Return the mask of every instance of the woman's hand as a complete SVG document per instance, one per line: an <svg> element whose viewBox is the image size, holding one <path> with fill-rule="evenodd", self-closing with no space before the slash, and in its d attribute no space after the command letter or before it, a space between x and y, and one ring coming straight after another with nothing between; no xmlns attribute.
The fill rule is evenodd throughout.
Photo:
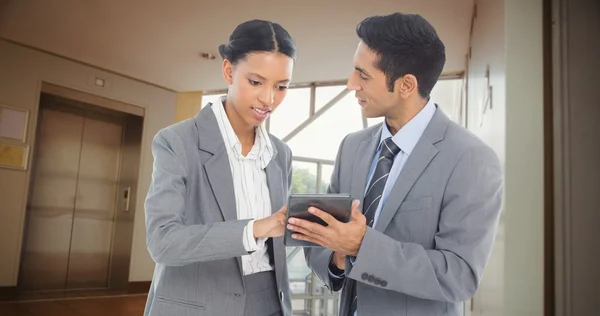
<svg viewBox="0 0 600 316"><path fill-rule="evenodd" d="M280 210L268 217L255 221L253 227L253 233L255 238L279 237L283 235L285 230L286 218L287 207L283 206Z"/></svg>

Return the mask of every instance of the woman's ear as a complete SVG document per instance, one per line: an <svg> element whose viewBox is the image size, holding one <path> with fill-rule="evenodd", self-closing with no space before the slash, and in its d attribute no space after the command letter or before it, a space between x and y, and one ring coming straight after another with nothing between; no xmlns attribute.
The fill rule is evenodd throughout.
<svg viewBox="0 0 600 316"><path fill-rule="evenodd" d="M222 71L223 77L227 85L231 85L233 82L233 65L228 59L224 59L222 65Z"/></svg>

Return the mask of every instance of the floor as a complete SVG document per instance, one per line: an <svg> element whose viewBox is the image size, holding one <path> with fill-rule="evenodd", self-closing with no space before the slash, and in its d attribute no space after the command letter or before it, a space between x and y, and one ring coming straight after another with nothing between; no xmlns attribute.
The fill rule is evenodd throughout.
<svg viewBox="0 0 600 316"><path fill-rule="evenodd" d="M45 292L29 293L20 294L16 301L0 302L0 315L5 316L100 316L143 315L144 308L147 296L144 294L125 294L113 291L98 290L96 291Z"/></svg>

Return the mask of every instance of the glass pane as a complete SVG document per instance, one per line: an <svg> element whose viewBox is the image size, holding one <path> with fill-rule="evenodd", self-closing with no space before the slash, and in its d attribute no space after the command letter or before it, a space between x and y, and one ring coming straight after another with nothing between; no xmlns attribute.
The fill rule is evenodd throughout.
<svg viewBox="0 0 600 316"><path fill-rule="evenodd" d="M292 178L291 193L316 193L317 173L317 163L312 163L293 161L292 164Z"/></svg>
<svg viewBox="0 0 600 316"><path fill-rule="evenodd" d="M320 193L327 193L328 187L330 182L331 176L333 172L334 166L332 165L327 164L323 164L322 166L321 177L321 186L319 194Z"/></svg>
<svg viewBox="0 0 600 316"><path fill-rule="evenodd" d="M293 299L291 300L292 308L292 315L296 316L300 316L311 315L307 313L309 312L305 312L305 300L303 299Z"/></svg>
<svg viewBox="0 0 600 316"><path fill-rule="evenodd" d="M295 296L304 295L309 293L309 284L307 281L312 273L311 269L307 266L302 246L292 248L290 247L286 248L287 256L289 279L290 289L292 297L292 309L294 315L305 315L304 312L307 311L306 306L306 301L302 299L294 299Z"/></svg>
<svg viewBox="0 0 600 316"><path fill-rule="evenodd" d="M367 123L369 127L380 123L384 121L384 117L378 117L376 118L367 118Z"/></svg>
<svg viewBox="0 0 600 316"><path fill-rule="evenodd" d="M330 160L335 160L340 143L345 136L350 133L362 129L362 118L360 108L353 95L350 93L322 115L314 121L302 131L288 142L295 156L309 157Z"/></svg>
<svg viewBox="0 0 600 316"><path fill-rule="evenodd" d="M293 89L289 89L285 99L271 115L270 120L270 133L280 138L284 138L286 136L309 117L310 97L310 88L297 88Z"/></svg>
<svg viewBox="0 0 600 316"><path fill-rule="evenodd" d="M445 80L439 80L432 90L431 95L432 100L437 103L441 110L453 120L459 123L461 104L461 100L463 79L449 79Z"/></svg>
<svg viewBox="0 0 600 316"><path fill-rule="evenodd" d="M306 279L312 272L306 264L306 262L303 249L300 247L287 247L286 250L288 258L288 270L290 282L292 286L291 287L292 294L305 294L305 284Z"/></svg>
<svg viewBox="0 0 600 316"><path fill-rule="evenodd" d="M340 85L336 86L332 86L318 87L317 86L315 94L315 111L317 111L321 108L341 92L345 89L346 85Z"/></svg>
<svg viewBox="0 0 600 316"><path fill-rule="evenodd" d="M226 95L223 93L221 94L215 94L203 95L202 98L202 104L203 106L210 102L211 103L215 103L220 97Z"/></svg>

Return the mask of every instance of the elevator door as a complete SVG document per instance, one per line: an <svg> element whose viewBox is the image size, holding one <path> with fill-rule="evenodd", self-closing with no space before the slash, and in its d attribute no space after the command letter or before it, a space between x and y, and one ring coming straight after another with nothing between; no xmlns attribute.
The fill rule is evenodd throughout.
<svg viewBox="0 0 600 316"><path fill-rule="evenodd" d="M42 106L40 110L40 120L33 174L31 197L29 203L28 226L26 235L20 289L25 290L43 290L108 287L110 252L114 225L116 192L118 183L123 126L120 121L77 108L65 108L58 106Z"/></svg>

